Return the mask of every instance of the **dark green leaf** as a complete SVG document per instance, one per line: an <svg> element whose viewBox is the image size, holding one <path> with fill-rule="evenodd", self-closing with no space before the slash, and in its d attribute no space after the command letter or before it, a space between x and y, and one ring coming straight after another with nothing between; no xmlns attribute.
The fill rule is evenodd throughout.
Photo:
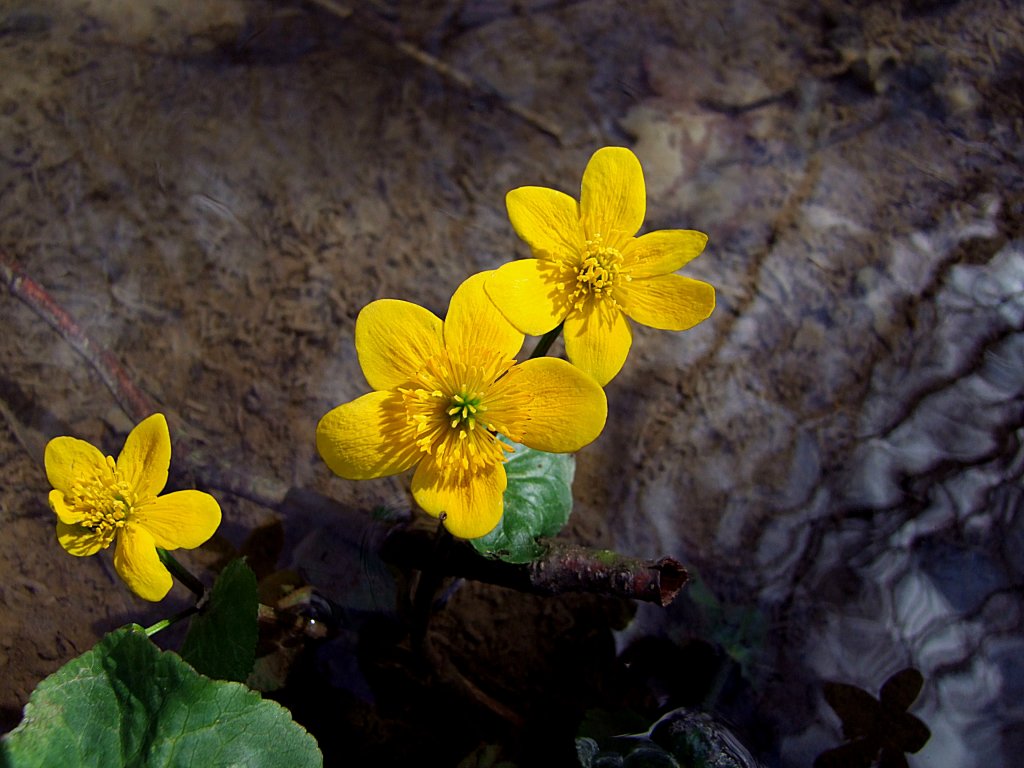
<svg viewBox="0 0 1024 768"><path fill-rule="evenodd" d="M312 736L292 721L287 711L238 683L218 681L199 675L175 653L159 651L136 625L109 633L94 649L73 660L41 682L26 705L23 722L0 743L0 763L16 768L50 768L54 766L147 768L245 766L249 768L290 768L322 765L322 757Z"/></svg>
<svg viewBox="0 0 1024 768"><path fill-rule="evenodd" d="M673 756L681 766L688 768L757 768L758 764L739 740L724 725L709 714L684 707L680 707L665 714L652 727L649 733L649 739L663 748Z"/></svg>
<svg viewBox="0 0 1024 768"><path fill-rule="evenodd" d="M511 563L527 563L543 555L543 547L537 543L536 538L554 536L562 529L568 520L572 507L572 495L571 486L575 469L575 460L572 454L553 454L535 450L511 442L515 449L505 466L509 482L504 497L504 515L496 528L486 536L471 541L481 554L497 557Z"/></svg>
<svg viewBox="0 0 1024 768"><path fill-rule="evenodd" d="M592 768L594 760L600 751L597 741L589 737L577 737L575 740L576 753L578 762L581 768Z"/></svg>
<svg viewBox="0 0 1024 768"><path fill-rule="evenodd" d="M643 745L637 747L628 753L623 762L623 768L680 768L680 764L673 756L656 745Z"/></svg>
<svg viewBox="0 0 1024 768"><path fill-rule="evenodd" d="M599 740L585 736L576 738L577 758L584 768L755 768L759 765L732 733L708 714L682 707L666 713L644 733L637 733Z"/></svg>
<svg viewBox="0 0 1024 768"><path fill-rule="evenodd" d="M257 582L255 576L243 559L230 562L220 575L212 588L208 602L200 614L193 617L181 650L181 656L199 672L210 677L241 682L245 680L253 668L258 634L257 614L258 610Z"/></svg>

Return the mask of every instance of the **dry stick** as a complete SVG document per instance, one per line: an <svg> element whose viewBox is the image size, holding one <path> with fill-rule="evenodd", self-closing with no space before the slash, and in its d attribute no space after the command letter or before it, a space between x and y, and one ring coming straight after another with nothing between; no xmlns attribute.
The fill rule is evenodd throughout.
<svg viewBox="0 0 1024 768"><path fill-rule="evenodd" d="M511 588L534 594L553 595L571 592L584 592L609 595L650 602L665 606L671 603L688 580L688 574L684 566L675 559L667 557L656 560L639 559L604 550L595 550L559 540L541 540L547 551L537 560L523 564L514 564L482 557L468 544L460 542L451 547L446 558L437 566L445 569L446 574ZM432 566L433 534L424 530L405 529L393 531L384 542L381 553L384 560L416 568Z"/></svg>
<svg viewBox="0 0 1024 768"><path fill-rule="evenodd" d="M135 385L131 377L114 355L89 337L76 322L53 298L45 289L27 275L19 265L0 250L0 276L12 294L24 302L57 331L91 365L114 395L118 402L133 419L140 420L158 410L155 402Z"/></svg>
<svg viewBox="0 0 1024 768"><path fill-rule="evenodd" d="M511 564L482 557L465 542L456 542L438 565L446 574L546 595L568 592L593 592L668 605L688 580L687 570L677 561L668 557L656 561L633 558L611 552L591 549L549 539L544 557L526 564ZM54 328L95 369L127 414L137 422L159 409L154 400L141 390L115 355L92 339L46 290L26 274L21 267L0 250L0 278L10 292ZM304 505L328 507L343 515L347 512L332 500L267 478L252 478L224 464L217 456L193 444L175 443L176 450L182 450L206 483L277 511L296 498ZM434 549L434 535L408 529L395 529L384 542L381 555L395 563L422 570L427 567Z"/></svg>
<svg viewBox="0 0 1024 768"><path fill-rule="evenodd" d="M314 5L337 18L350 20L353 24L393 46L397 51L470 93L476 93L493 102L561 143L563 139L561 129L542 115L507 98L496 88L475 78L461 70L448 64L406 40L394 25L380 18L371 17L335 0L308 0Z"/></svg>
<svg viewBox="0 0 1024 768"><path fill-rule="evenodd" d="M25 273L24 269L0 250L0 278L14 296L22 301L44 320L90 364L114 396L119 405L133 421L138 422L160 409L155 400L137 386L133 378L116 356L89 336L69 313L60 306L49 292ZM188 460L197 468L202 479L210 485L248 499L268 508L276 508L284 501L289 489L287 485L267 478L253 478L238 472L192 440L176 439L174 445L175 451Z"/></svg>

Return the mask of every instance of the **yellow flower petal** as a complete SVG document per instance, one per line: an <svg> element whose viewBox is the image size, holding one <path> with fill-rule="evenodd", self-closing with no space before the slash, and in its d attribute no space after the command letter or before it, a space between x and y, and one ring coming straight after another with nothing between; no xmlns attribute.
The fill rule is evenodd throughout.
<svg viewBox="0 0 1024 768"><path fill-rule="evenodd" d="M633 278L642 278L673 273L702 252L708 240L707 234L693 230L661 230L646 234L629 242L623 249L623 262L622 269Z"/></svg>
<svg viewBox="0 0 1024 768"><path fill-rule="evenodd" d="M604 392L595 380L564 360L546 357L526 361L520 365L518 375L506 377L509 383L505 387L514 388L516 392L505 392L502 379L494 385L493 404L487 414L497 422L522 428L521 443L535 449L550 452L574 452L593 441L602 431L607 417L607 404ZM522 425L514 424L514 414L503 414L501 406L502 401L515 402L515 395L525 393L529 398L528 420Z"/></svg>
<svg viewBox="0 0 1024 768"><path fill-rule="evenodd" d="M152 502L137 508L133 511L132 522L146 529L153 538L157 547L169 550L180 548L192 549L205 543L217 529L221 521L221 510L215 498L207 493L195 490L183 490L164 495Z"/></svg>
<svg viewBox="0 0 1024 768"><path fill-rule="evenodd" d="M167 482L171 453L171 444L167 423L163 414L156 413L143 420L129 434L117 461L118 474L136 493L139 501L154 498L162 491Z"/></svg>
<svg viewBox="0 0 1024 768"><path fill-rule="evenodd" d="M121 578L135 594L144 599L155 602L162 600L170 590L173 583L172 577L159 559L153 537L143 528L129 523L119 532L114 558L115 569Z"/></svg>
<svg viewBox="0 0 1024 768"><path fill-rule="evenodd" d="M103 548L103 538L101 534L92 529L79 525L68 524L61 520L57 521L57 536L60 546L70 554L81 557L86 556L91 556Z"/></svg>
<svg viewBox="0 0 1024 768"><path fill-rule="evenodd" d="M591 301L586 303L580 311L570 314L566 320L564 329L566 353L572 364L591 376L603 386L613 379L622 368L631 346L632 334L628 320L621 310L605 300Z"/></svg>
<svg viewBox="0 0 1024 768"><path fill-rule="evenodd" d="M670 274L646 279L634 280L624 285L617 295L624 311L636 322L662 330L680 331L689 329L709 317L715 306L715 290L710 284L679 275Z"/></svg>
<svg viewBox="0 0 1024 768"><path fill-rule="evenodd" d="M372 302L362 309L357 319L355 330L355 344L360 365L368 382L373 389L380 390L392 389L406 384L428 359L440 353L443 348L442 322L429 310L406 301L384 299Z"/></svg>
<svg viewBox="0 0 1024 768"><path fill-rule="evenodd" d="M444 525L450 533L461 538L476 538L486 535L498 524L503 513L503 495L508 482L503 464L492 465L470 475L442 474L432 461L426 460L419 465L411 483L412 492L417 504L432 516L439 517L443 511L446 515Z"/></svg>
<svg viewBox="0 0 1024 768"><path fill-rule="evenodd" d="M487 295L514 327L529 335L541 335L553 329L564 319L569 307L565 291L559 291L557 287L561 272L558 266L536 259L525 259L508 263L490 273L485 283Z"/></svg>
<svg viewBox="0 0 1024 768"><path fill-rule="evenodd" d="M495 352L506 358L515 358L522 346L525 336L511 324L484 291L485 282L493 272L487 271L473 275L462 283L452 296L443 327L445 347L463 359L471 359L473 354L482 350Z"/></svg>
<svg viewBox="0 0 1024 768"><path fill-rule="evenodd" d="M333 409L322 418L316 430L316 444L321 457L334 473L348 480L369 479L397 474L411 468L423 454L417 448L410 428L406 426L405 410L401 394L396 392L372 392Z"/></svg>
<svg viewBox="0 0 1024 768"><path fill-rule="evenodd" d="M510 220L516 232L531 248L538 258L560 262L565 261L573 262L583 248L585 239L581 227L578 203L572 197L556 190L543 187L528 186L511 190L506 196L506 204Z"/></svg>
<svg viewBox="0 0 1024 768"><path fill-rule="evenodd" d="M73 525L81 522L85 516L68 506L63 492L55 489L50 491L48 499L51 508L57 516L60 521L69 525Z"/></svg>
<svg viewBox="0 0 1024 768"><path fill-rule="evenodd" d="M44 451L44 464L49 483L57 490L67 493L71 491L74 485L85 479L100 476L110 477L112 473L106 461L106 457L97 448L85 441L72 437L62 436L50 440Z"/></svg>
<svg viewBox="0 0 1024 768"><path fill-rule="evenodd" d="M646 192L642 168L636 156L629 149L618 147L607 147L597 150L590 160L583 174L580 202L580 211L587 239L599 233L608 245L615 247L625 238L632 237L641 227L646 213Z"/></svg>

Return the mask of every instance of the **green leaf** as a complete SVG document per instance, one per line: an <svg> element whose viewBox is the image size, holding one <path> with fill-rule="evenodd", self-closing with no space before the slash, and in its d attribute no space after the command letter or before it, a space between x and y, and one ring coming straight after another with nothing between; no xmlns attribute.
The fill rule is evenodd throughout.
<svg viewBox="0 0 1024 768"><path fill-rule="evenodd" d="M600 751L597 741L589 737L576 737L575 744L578 763L583 768L593 768L594 759L599 755Z"/></svg>
<svg viewBox="0 0 1024 768"><path fill-rule="evenodd" d="M253 669L258 635L258 605L257 582L253 572L241 558L228 564L218 577L211 591L208 602L199 614L192 618L188 633L182 645L181 656L199 672L213 678L243 682Z"/></svg>
<svg viewBox="0 0 1024 768"><path fill-rule="evenodd" d="M591 737L581 736L576 739L577 756L583 768L747 768L759 765L734 735L707 713L681 707L665 714L644 733L624 734L616 737L597 740Z"/></svg>
<svg viewBox="0 0 1024 768"><path fill-rule="evenodd" d="M505 466L508 482L504 497L504 515L496 528L486 536L471 541L481 554L499 558L510 563L525 563L537 559L545 550L535 539L556 535L568 521L572 508L572 495L571 486L575 469L574 455L547 453L506 441L516 449Z"/></svg>
<svg viewBox="0 0 1024 768"><path fill-rule="evenodd" d="M286 709L237 683L212 680L197 673L174 652L162 652L148 640L140 626L129 626L108 634L96 647L70 662L41 682L28 701L21 724L0 742L0 764L18 768L47 768L52 766L149 768L243 766L259 768L322 766L322 757L314 739L291 719Z"/></svg>

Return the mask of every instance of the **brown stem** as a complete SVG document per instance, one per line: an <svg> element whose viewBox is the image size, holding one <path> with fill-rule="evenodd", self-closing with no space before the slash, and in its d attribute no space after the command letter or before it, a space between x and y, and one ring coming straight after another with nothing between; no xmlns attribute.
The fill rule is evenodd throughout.
<svg viewBox="0 0 1024 768"><path fill-rule="evenodd" d="M545 540L546 552L540 559L524 564L513 564L480 556L469 544L461 543L451 547L443 563L438 564L430 562L433 543L430 535L420 530L402 529L393 532L384 542L381 554L385 560L411 568L441 567L446 574L507 587L534 594L551 595L573 592L586 592L609 595L650 602L665 606L671 603L688 580L688 574L683 565L673 558L665 557L658 560L640 559L605 550L597 550L557 540Z"/></svg>
<svg viewBox="0 0 1024 768"><path fill-rule="evenodd" d="M22 301L46 322L92 366L130 419L137 423L160 409L158 403L137 385L132 376L115 355L92 338L46 289L28 275L18 263L0 250L0 280L14 296ZM191 461L201 479L207 484L253 501L269 508L275 508L283 502L288 492L288 486L275 480L251 476L238 471L193 440L179 438L174 441L174 450L178 456Z"/></svg>
<svg viewBox="0 0 1024 768"><path fill-rule="evenodd" d="M337 18L348 20L362 30L393 46L398 52L436 73L459 88L487 99L561 143L563 134L559 127L540 114L509 99L494 87L445 62L403 38L400 31L396 25L374 14L367 13L358 7L349 6L336 0L309 0L312 4Z"/></svg>
<svg viewBox="0 0 1024 768"><path fill-rule="evenodd" d="M0 250L0 277L11 293L26 304L57 331L64 339L90 363L123 408L133 420L139 421L158 410L156 403L145 393L136 386L131 376L112 353L93 340L44 288L26 274L21 266Z"/></svg>

